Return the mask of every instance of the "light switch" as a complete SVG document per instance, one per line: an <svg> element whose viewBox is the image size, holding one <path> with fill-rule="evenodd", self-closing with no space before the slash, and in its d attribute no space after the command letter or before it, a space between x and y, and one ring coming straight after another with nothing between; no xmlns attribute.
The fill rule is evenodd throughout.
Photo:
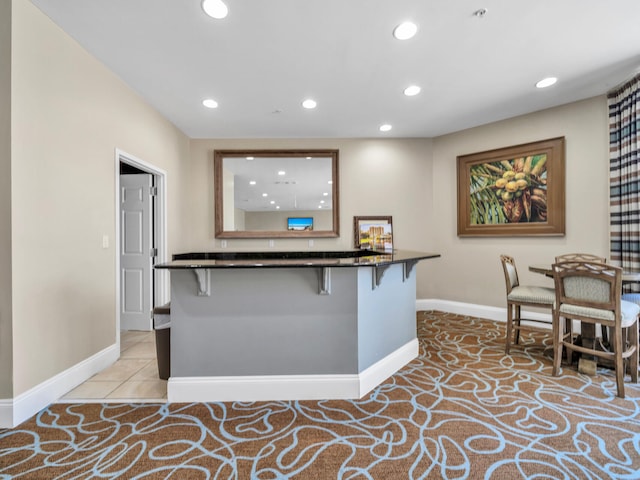
<svg viewBox="0 0 640 480"><path fill-rule="evenodd" d="M221 248L227 248L227 241L225 240L221 240Z"/></svg>
<svg viewBox="0 0 640 480"><path fill-rule="evenodd" d="M275 243L274 240L270 239L272 240L269 240L269 247L274 247Z"/></svg>
<svg viewBox="0 0 640 480"><path fill-rule="evenodd" d="M106 234L104 234L102 238L102 248L105 249L109 248L109 236Z"/></svg>

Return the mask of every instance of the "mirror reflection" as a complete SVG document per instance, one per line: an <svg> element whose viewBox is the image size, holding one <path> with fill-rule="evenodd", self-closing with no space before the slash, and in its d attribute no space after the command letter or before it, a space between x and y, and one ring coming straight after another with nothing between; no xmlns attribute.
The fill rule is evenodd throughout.
<svg viewBox="0 0 640 480"><path fill-rule="evenodd" d="M338 202L338 150L310 150L306 151L290 150L217 150L214 154L215 222L216 237L225 238L310 237L337 237L339 221Z"/></svg>

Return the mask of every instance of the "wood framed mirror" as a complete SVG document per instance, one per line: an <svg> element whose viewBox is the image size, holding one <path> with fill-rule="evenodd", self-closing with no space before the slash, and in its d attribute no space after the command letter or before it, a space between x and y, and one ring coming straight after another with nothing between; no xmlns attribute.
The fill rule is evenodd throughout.
<svg viewBox="0 0 640 480"><path fill-rule="evenodd" d="M339 203L338 150L214 150L214 170L215 238L315 238L339 236Z"/></svg>

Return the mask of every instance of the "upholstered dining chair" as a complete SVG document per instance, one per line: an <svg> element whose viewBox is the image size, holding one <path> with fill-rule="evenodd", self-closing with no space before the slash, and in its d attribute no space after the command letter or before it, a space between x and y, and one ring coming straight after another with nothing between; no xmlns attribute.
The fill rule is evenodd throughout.
<svg viewBox="0 0 640 480"><path fill-rule="evenodd" d="M563 348L567 349L568 359L570 350L612 360L614 364L618 396L624 399L624 360L628 359L630 374L632 382L638 383L638 316L640 312L640 306L621 299L622 268L598 262L568 261L554 263L552 267L554 278L556 297L556 306L553 317L554 355L552 375L557 376L560 370ZM570 322L579 321L583 324L601 325L602 329L608 328L611 333L611 351L605 349L575 344L572 336L564 333L560 328L560 318Z"/></svg>
<svg viewBox="0 0 640 480"><path fill-rule="evenodd" d="M531 331L552 334L551 321L522 317L522 307L534 307L552 310L555 300L555 292L553 288L540 286L520 285L515 261L513 257L506 255L500 255L505 278L507 299L507 318L505 348L505 354L509 354L512 343L519 344L521 332ZM528 324L522 324L523 319Z"/></svg>
<svg viewBox="0 0 640 480"><path fill-rule="evenodd" d="M566 261L589 261L593 262L606 263L606 258L597 255L586 253L570 253L561 255L555 257L555 263Z"/></svg>

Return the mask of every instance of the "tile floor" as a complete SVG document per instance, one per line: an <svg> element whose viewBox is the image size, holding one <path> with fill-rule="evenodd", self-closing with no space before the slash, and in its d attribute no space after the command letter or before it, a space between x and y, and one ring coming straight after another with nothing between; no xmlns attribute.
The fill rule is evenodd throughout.
<svg viewBox="0 0 640 480"><path fill-rule="evenodd" d="M121 336L121 356L113 365L98 373L63 397L59 402L70 402L125 401L138 402L142 401L157 402L167 402L167 381L159 378L158 373L155 343L155 332L131 331L122 331Z"/></svg>

